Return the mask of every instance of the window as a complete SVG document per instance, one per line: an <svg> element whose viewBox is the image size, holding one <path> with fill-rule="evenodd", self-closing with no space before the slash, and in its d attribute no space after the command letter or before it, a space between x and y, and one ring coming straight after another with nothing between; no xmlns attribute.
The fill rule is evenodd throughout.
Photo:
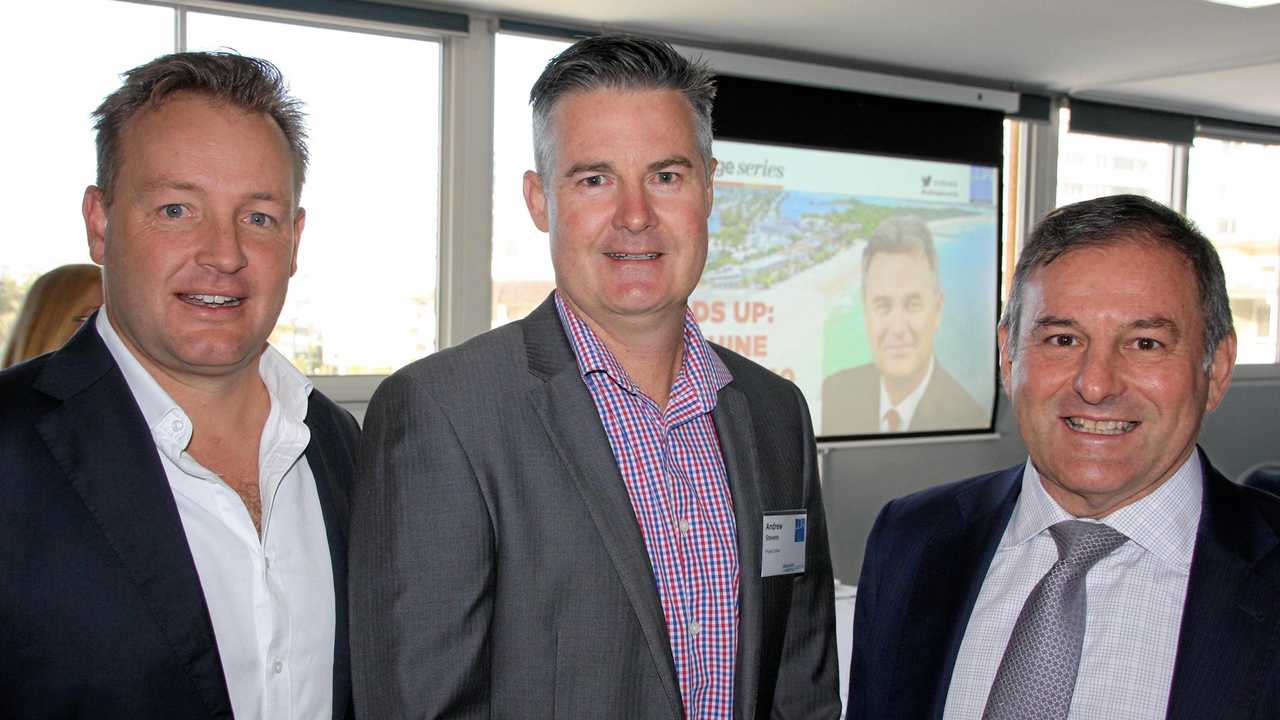
<svg viewBox="0 0 1280 720"><path fill-rule="evenodd" d="M188 48L195 50L231 49L272 60L290 83L291 92L306 103L312 162L301 204L309 209L299 254L299 265L271 342L301 369L311 375L385 374L436 350L437 253L439 224L440 44L436 42L202 13L187 13Z"/></svg>
<svg viewBox="0 0 1280 720"><path fill-rule="evenodd" d="M1176 208L1174 193L1174 150L1173 145L1068 132L1070 111L1062 108L1059 115L1059 144L1056 207L1107 195L1127 193L1142 195Z"/></svg>
<svg viewBox="0 0 1280 720"><path fill-rule="evenodd" d="M523 317L544 300L555 285L547 237L534 226L523 201L522 178L524 171L534 168L529 91L549 60L570 44L564 41L499 33L495 40L494 120L493 154L494 158L492 280L492 327Z"/></svg>
<svg viewBox="0 0 1280 720"><path fill-rule="evenodd" d="M88 262L79 204L84 187L94 181L95 160L89 112L120 83L118 73L174 50L175 20L181 16L186 50L230 49L266 58L280 67L294 94L306 103L312 162L301 204L309 209L296 274L272 342L304 371L312 375L384 374L436 349L436 302L439 213L441 44L436 40L278 22L268 19L102 0L81 0L72 4L12 3L0 10L0 55L10 67L30 66L33 58L49 58L50 43L78 49L63 62L30 74L10 73L11 95L41 112L7 113L0 123L0 147L8 170L0 180L0 207L10 222L6 251L0 258L0 344L29 283L40 273L66 262Z"/></svg>
<svg viewBox="0 0 1280 720"><path fill-rule="evenodd" d="M5 171L0 173L0 215L6 219L0 259L0 348L6 343L13 321L31 283L41 274L64 263L90 263L80 206L84 188L94 182L96 164L90 113L119 83L118 73L173 49L173 9L99 0L55 3L17 2L0 5L0 61L6 69L6 110L0 117L0 153Z"/></svg>
<svg viewBox="0 0 1280 720"><path fill-rule="evenodd" d="M1278 361L1276 310L1280 288L1280 219L1273 210L1275 192L1274 175L1280 164L1280 146L1198 137L1190 151L1188 181L1187 214L1217 246L1225 271L1238 340L1237 362L1243 364L1270 364Z"/></svg>

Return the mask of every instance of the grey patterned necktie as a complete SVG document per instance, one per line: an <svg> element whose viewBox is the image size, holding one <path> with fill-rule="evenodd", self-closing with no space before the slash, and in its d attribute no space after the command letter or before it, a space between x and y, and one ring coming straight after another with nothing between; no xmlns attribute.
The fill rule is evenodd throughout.
<svg viewBox="0 0 1280 720"><path fill-rule="evenodd" d="M1103 524L1072 520L1058 523L1049 529L1058 547L1059 559L1033 589L1020 612L991 689L983 716L983 720L1062 720L1068 717L1080 660L1086 619L1086 599L1085 576L1096 562L1128 540L1123 534Z"/></svg>

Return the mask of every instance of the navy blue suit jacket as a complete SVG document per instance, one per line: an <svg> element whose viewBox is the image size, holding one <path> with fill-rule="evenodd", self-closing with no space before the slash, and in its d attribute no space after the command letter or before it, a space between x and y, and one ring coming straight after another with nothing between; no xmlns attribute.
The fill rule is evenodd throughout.
<svg viewBox="0 0 1280 720"><path fill-rule="evenodd" d="M941 718L958 651L985 576L1021 489L1022 464L1003 471L924 491L892 502L881 511L869 538L857 595L848 717L857 720ZM1205 475L1203 507L1192 563L1167 715L1170 720L1256 719L1280 717L1280 499L1232 483L1215 470L1202 453Z"/></svg>
<svg viewBox="0 0 1280 720"><path fill-rule="evenodd" d="M0 717L126 719L231 718L232 710L207 606L174 499L149 430L121 372L90 320L61 350L0 372ZM346 538L349 486L359 430L349 413L313 391L306 419L312 438L304 454L315 477L332 555L337 619L334 672L334 718L350 717L351 701L346 589Z"/></svg>

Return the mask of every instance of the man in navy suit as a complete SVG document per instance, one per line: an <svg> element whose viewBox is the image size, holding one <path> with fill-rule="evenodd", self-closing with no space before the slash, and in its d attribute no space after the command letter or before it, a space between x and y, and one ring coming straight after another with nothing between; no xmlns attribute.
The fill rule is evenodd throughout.
<svg viewBox="0 0 1280 720"><path fill-rule="evenodd" d="M0 680L0 718L344 718L350 716L349 654L346 627L346 550L347 499L358 430L351 416L312 388L310 382L266 342L280 311L296 261L305 214L298 204L307 162L302 115L273 65L230 53L181 53L135 68L97 110L98 179L85 193L83 207L91 259L103 266L105 304L61 350L0 373Z"/></svg>
<svg viewBox="0 0 1280 720"><path fill-rule="evenodd" d="M1221 264L1211 244L1185 218L1143 197L1113 196L1067 206L1046 216L1023 249L999 330L1002 380L1014 406L1030 459L1022 465L893 501L883 509L870 535L857 598L849 711L852 718L993 718L1010 697L1042 699L1057 692L1063 701L1055 714L1042 703L1033 715L1046 718L1280 718L1280 500L1225 480L1195 444L1203 415L1217 406L1229 386L1236 344ZM1052 572L1072 558L1058 559L1065 526L1115 538L1076 584L1078 621L1064 622L1051 634L1036 636L1035 618L1047 618ZM1035 663L1067 646L1065 628L1084 626L1071 662L1018 678L1016 662Z"/></svg>

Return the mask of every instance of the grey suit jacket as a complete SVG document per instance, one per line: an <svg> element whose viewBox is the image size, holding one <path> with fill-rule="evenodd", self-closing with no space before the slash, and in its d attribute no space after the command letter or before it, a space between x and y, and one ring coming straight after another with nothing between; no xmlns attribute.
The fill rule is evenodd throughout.
<svg viewBox="0 0 1280 720"><path fill-rule="evenodd" d="M878 434L880 430L880 373L874 364L868 363L835 373L824 381L822 392L822 419L821 434L826 435L849 435ZM908 427L902 432L928 432L983 428L991 421L990 412L984 412L973 398L936 359L933 374Z"/></svg>
<svg viewBox="0 0 1280 720"><path fill-rule="evenodd" d="M357 714L363 717L592 718L681 718L682 702L653 573L628 496L589 391L583 382L551 298L526 318L410 365L381 384L369 407L353 505L351 544L352 652ZM731 352L716 348L735 379L720 391L714 416L735 506L740 566L740 614L735 685L735 717L836 718L839 714L831 571L810 420L796 387ZM760 578L762 511L807 508L809 528L805 575Z"/></svg>

